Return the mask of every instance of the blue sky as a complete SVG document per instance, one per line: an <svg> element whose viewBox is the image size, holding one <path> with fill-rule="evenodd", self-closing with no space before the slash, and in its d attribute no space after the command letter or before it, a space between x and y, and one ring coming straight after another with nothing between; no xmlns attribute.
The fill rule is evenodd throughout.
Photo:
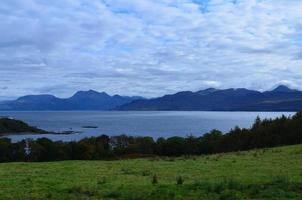
<svg viewBox="0 0 302 200"><path fill-rule="evenodd" d="M75 91L92 89L106 92L110 94L137 95L152 97L184 90L197 90L210 87L224 88L233 87L243 87L260 90L270 89L279 84L285 84L302 90L302 0L296 0L50 0L2 0L0 6L0 100L10 99L27 94L35 94L48 93L63 97L71 96Z"/></svg>

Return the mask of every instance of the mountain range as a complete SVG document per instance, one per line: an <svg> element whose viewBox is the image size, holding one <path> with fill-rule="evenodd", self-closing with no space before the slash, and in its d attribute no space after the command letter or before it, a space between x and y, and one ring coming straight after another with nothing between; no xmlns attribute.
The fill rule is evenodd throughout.
<svg viewBox="0 0 302 200"><path fill-rule="evenodd" d="M157 98L136 100L130 103L117 107L116 110L160 110L201 111L295 111L302 110L302 92L297 90L291 89L283 85L281 85L271 91L261 92L242 88L236 89L219 89L211 88L194 92L188 91L178 92L178 93Z"/></svg>
<svg viewBox="0 0 302 200"><path fill-rule="evenodd" d="M123 96L117 95L111 96L104 92L99 92L92 90L87 91L80 91L74 94L72 97L63 99L64 98L59 98L52 95L30 95L24 96L12 101L6 101L0 102L0 110L19 110L23 111L30 110L110 110L118 106L132 102L133 100L142 99L142 97L133 97Z"/></svg>
<svg viewBox="0 0 302 200"><path fill-rule="evenodd" d="M184 91L156 98L147 99L136 96L132 97L116 95L111 96L104 92L99 92L91 90L87 91L79 91L69 98L59 98L52 95L30 95L21 97L15 100L0 102L0 110L19 110L23 111L30 110L98 110L141 111L155 111L160 110L167 111L171 110L180 111L262 111L297 111L302 110L302 91L291 89L283 85L281 85L273 90L262 92L240 88L220 89L210 88L196 92Z"/></svg>

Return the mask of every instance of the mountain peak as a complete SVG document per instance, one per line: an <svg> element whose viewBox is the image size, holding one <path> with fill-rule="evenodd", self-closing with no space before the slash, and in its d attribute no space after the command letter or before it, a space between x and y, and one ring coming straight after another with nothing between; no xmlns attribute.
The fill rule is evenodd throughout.
<svg viewBox="0 0 302 200"><path fill-rule="evenodd" d="M219 89L212 88L208 88L204 90L197 91L196 94L203 95L207 95L214 92L219 91Z"/></svg>
<svg viewBox="0 0 302 200"><path fill-rule="evenodd" d="M41 100L52 99L56 99L56 97L52 95L44 94L40 94L42 95L29 95L23 96L18 98L17 101L30 100L28 101L35 100Z"/></svg>
<svg viewBox="0 0 302 200"><path fill-rule="evenodd" d="M8 101L4 102L0 102L0 110L111 110L116 107L125 104L129 103L136 99L140 99L142 98L123 96L115 95L113 97L104 92L99 92L92 90L86 91L79 91L75 93L72 97L66 98L58 98L54 96L50 95L30 95L18 98L17 100Z"/></svg>
<svg viewBox="0 0 302 200"><path fill-rule="evenodd" d="M100 92L93 90L90 90L86 91L79 91L74 94L73 97L86 96L109 96L108 94L104 92Z"/></svg>
<svg viewBox="0 0 302 200"><path fill-rule="evenodd" d="M274 92L295 92L296 90L291 89L288 87L284 85L280 85L278 86L273 90L271 91Z"/></svg>

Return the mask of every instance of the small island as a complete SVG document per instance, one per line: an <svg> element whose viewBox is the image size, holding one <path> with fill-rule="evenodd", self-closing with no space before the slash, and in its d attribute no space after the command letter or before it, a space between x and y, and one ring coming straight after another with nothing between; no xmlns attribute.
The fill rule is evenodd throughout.
<svg viewBox="0 0 302 200"><path fill-rule="evenodd" d="M91 129L95 129L99 127L97 126L85 125L87 126L82 126L82 128Z"/></svg>

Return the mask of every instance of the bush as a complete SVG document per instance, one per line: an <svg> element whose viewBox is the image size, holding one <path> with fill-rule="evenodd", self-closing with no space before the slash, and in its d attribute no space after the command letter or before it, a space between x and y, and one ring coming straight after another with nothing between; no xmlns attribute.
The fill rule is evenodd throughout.
<svg viewBox="0 0 302 200"><path fill-rule="evenodd" d="M157 184L158 183L158 179L156 175L155 174L152 178L152 184Z"/></svg>
<svg viewBox="0 0 302 200"><path fill-rule="evenodd" d="M145 170L142 172L142 176L147 176L151 175L151 172L149 170Z"/></svg>
<svg viewBox="0 0 302 200"><path fill-rule="evenodd" d="M177 177L176 181L177 185L182 185L184 181L182 177L180 176L178 177Z"/></svg>

